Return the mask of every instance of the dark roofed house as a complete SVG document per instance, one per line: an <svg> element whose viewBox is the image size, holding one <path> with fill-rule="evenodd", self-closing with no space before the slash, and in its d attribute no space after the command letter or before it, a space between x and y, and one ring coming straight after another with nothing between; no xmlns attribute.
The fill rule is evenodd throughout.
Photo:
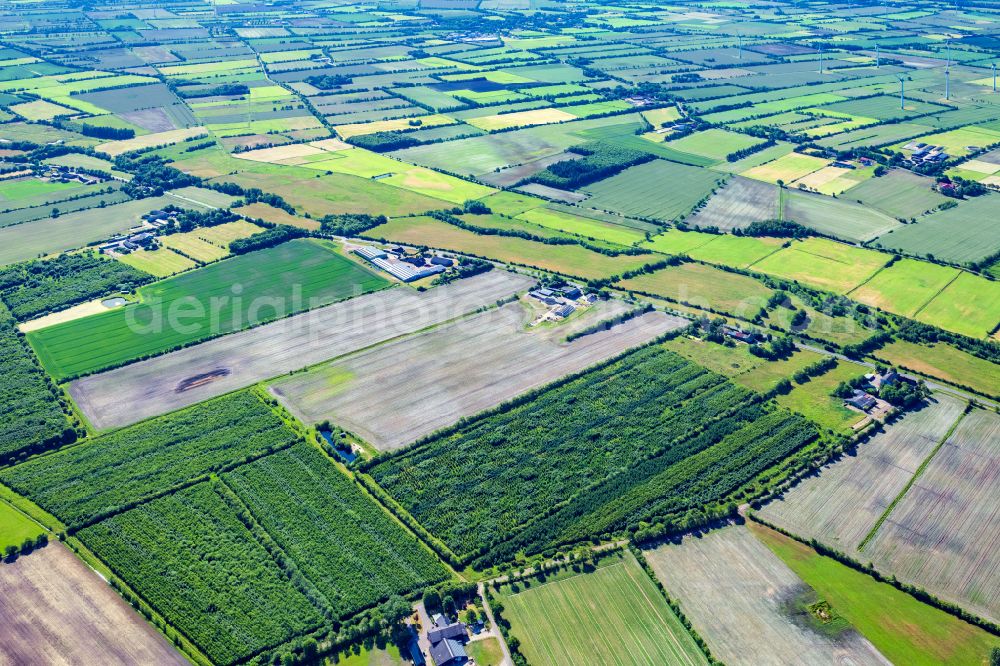
<svg viewBox="0 0 1000 666"><path fill-rule="evenodd" d="M582 295L582 291L578 287L571 285L564 286L560 290L564 297L572 299L579 299Z"/></svg>
<svg viewBox="0 0 1000 666"><path fill-rule="evenodd" d="M722 328L724 335L733 339L750 344L757 342L758 338L757 334L753 332L749 332L733 326L724 325Z"/></svg>
<svg viewBox="0 0 1000 666"><path fill-rule="evenodd" d="M438 666L455 666L466 663L468 659L464 644L468 637L466 626L462 622L448 623L446 618L440 615L434 615L434 627L428 630L428 640L431 644L430 653L434 663Z"/></svg>
<svg viewBox="0 0 1000 666"><path fill-rule="evenodd" d="M456 640L451 639L447 639L431 645L430 652L436 666L450 666L468 663L468 657L464 646Z"/></svg>
<svg viewBox="0 0 1000 666"><path fill-rule="evenodd" d="M453 259L437 256L433 256L430 261L433 264L447 267L451 267L454 263Z"/></svg>
<svg viewBox="0 0 1000 666"><path fill-rule="evenodd" d="M855 390L853 394L849 398L845 399L846 403L863 411L867 411L877 404L875 398L859 390Z"/></svg>
<svg viewBox="0 0 1000 666"><path fill-rule="evenodd" d="M565 318L572 314L575 310L574 306L569 304L565 304L560 306L553 310L553 314L558 317Z"/></svg>
<svg viewBox="0 0 1000 666"><path fill-rule="evenodd" d="M148 246L154 243L155 239L155 235L151 233L145 232L128 237L128 242L142 246Z"/></svg>
<svg viewBox="0 0 1000 666"><path fill-rule="evenodd" d="M436 626L428 631L428 640L433 643L448 639L463 639L467 637L466 629L463 623L455 622L456 623L446 624L443 626Z"/></svg>
<svg viewBox="0 0 1000 666"><path fill-rule="evenodd" d="M865 378L874 389L879 390L884 386L896 385L901 379L900 375L892 368L881 374L877 373L866 374Z"/></svg>

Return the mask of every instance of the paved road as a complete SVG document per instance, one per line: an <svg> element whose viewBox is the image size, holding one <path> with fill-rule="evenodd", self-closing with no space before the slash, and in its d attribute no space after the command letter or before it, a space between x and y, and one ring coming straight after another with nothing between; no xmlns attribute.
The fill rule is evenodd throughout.
<svg viewBox="0 0 1000 666"><path fill-rule="evenodd" d="M1000 407L1000 403L963 390L922 377L901 372L901 376L914 380L923 380L929 390L950 394L965 400L975 401L986 406L994 408ZM840 360L873 369L877 366L872 363L853 359L838 353L832 352L822 348L798 342L797 344L799 348L834 357Z"/></svg>

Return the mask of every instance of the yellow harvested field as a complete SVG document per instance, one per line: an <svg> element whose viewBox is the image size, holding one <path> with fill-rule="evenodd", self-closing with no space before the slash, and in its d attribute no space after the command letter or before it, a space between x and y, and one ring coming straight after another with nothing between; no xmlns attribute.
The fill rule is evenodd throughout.
<svg viewBox="0 0 1000 666"><path fill-rule="evenodd" d="M43 100L34 101L10 106L9 110L29 120L50 120L60 116L69 116L79 114L79 111Z"/></svg>
<svg viewBox="0 0 1000 666"><path fill-rule="evenodd" d="M965 162L959 165L961 169L989 175L992 175L1000 171L1000 165L980 160L973 159Z"/></svg>
<svg viewBox="0 0 1000 666"><path fill-rule="evenodd" d="M489 131L511 128L555 123L576 120L576 116L560 109L546 108L503 114L493 115L466 119L467 124Z"/></svg>
<svg viewBox="0 0 1000 666"><path fill-rule="evenodd" d="M119 141L113 141L98 145L94 150L105 153L113 157L135 150L176 144L191 138L207 135L207 130L203 127L193 127L149 134Z"/></svg>
<svg viewBox="0 0 1000 666"><path fill-rule="evenodd" d="M165 277L197 267L196 262L165 247L161 247L155 250L138 250L126 255L115 255L117 260L158 277Z"/></svg>
<svg viewBox="0 0 1000 666"><path fill-rule="evenodd" d="M299 227L311 231L318 230L321 226L318 221L290 214L285 211L266 204L257 202L234 209L233 212L251 219L256 219L275 224L282 224Z"/></svg>
<svg viewBox="0 0 1000 666"><path fill-rule="evenodd" d="M335 128L338 135L342 138L349 138L354 136L371 134L377 132L403 130L456 124L458 121L448 116L437 114L424 116L360 123L340 125ZM419 122L418 126L411 124Z"/></svg>
<svg viewBox="0 0 1000 666"><path fill-rule="evenodd" d="M163 236L159 239L163 246L200 263L209 263L223 258L229 255L228 247L222 248L188 232Z"/></svg>
<svg viewBox="0 0 1000 666"><path fill-rule="evenodd" d="M103 305L103 301L108 299L104 298L81 303L61 311L48 314L18 325L19 330L26 333L69 321L104 312L112 308Z"/></svg>
<svg viewBox="0 0 1000 666"><path fill-rule="evenodd" d="M774 183L780 180L787 184L802 178L829 165L831 160L797 153L790 153L768 163L755 167L741 174L746 177Z"/></svg>
<svg viewBox="0 0 1000 666"><path fill-rule="evenodd" d="M348 149L354 147L349 144L337 138L329 138L310 142L308 145L327 151L332 152Z"/></svg>
<svg viewBox="0 0 1000 666"><path fill-rule="evenodd" d="M663 123L677 120L681 117L678 109L674 106L664 108L644 110L640 113L644 119L655 127L660 127Z"/></svg>
<svg viewBox="0 0 1000 666"><path fill-rule="evenodd" d="M233 158L266 163L276 163L280 161L287 164L295 164L305 162L308 157L324 153L323 149L314 145L306 144L290 144L254 150L233 154Z"/></svg>
<svg viewBox="0 0 1000 666"><path fill-rule="evenodd" d="M828 166L819 170L809 174L791 183L792 188L802 185L812 190L818 190L823 186L851 172L851 170L840 167Z"/></svg>
<svg viewBox="0 0 1000 666"><path fill-rule="evenodd" d="M210 227L201 227L194 230L190 234L207 242L220 247L227 248L232 241L264 231L262 227L245 220L239 220Z"/></svg>

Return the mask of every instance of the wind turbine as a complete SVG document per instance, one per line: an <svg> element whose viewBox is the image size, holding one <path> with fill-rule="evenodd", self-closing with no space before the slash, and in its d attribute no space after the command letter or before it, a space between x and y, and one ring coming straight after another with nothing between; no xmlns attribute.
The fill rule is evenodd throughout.
<svg viewBox="0 0 1000 666"><path fill-rule="evenodd" d="M997 91L997 67L996 62L992 63L993 85L993 92L996 93Z"/></svg>
<svg viewBox="0 0 1000 666"><path fill-rule="evenodd" d="M900 85L900 109L905 110L904 85L904 79L902 75L898 74L895 76L898 78Z"/></svg>
<svg viewBox="0 0 1000 666"><path fill-rule="evenodd" d="M879 46L877 43L875 49L876 59L876 68L877 70L880 66L880 57Z"/></svg>
<svg viewBox="0 0 1000 666"><path fill-rule="evenodd" d="M950 99L950 39L946 41L947 59L945 75L945 97L946 101Z"/></svg>

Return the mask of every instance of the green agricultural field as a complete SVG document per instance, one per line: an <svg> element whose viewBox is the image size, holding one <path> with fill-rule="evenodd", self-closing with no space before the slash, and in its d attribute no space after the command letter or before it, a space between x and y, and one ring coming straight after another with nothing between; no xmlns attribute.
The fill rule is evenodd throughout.
<svg viewBox="0 0 1000 666"><path fill-rule="evenodd" d="M531 664L549 664L555 666L572 666L583 663L652 664L707 665L707 660L666 602L661 592L630 553L606 557L592 572L572 574L558 574L544 583L535 582L504 586L497 594L503 608L502 616L510 622L510 633L520 641L519 649ZM620 649L622 643L629 645L628 651Z"/></svg>
<svg viewBox="0 0 1000 666"><path fill-rule="evenodd" d="M608 278L653 262L659 258L654 255L620 256L607 256L576 245L549 245L524 239L491 235L479 235L430 217L413 217L409 218L395 218L366 232L366 236L402 243L420 245L466 253L515 264L536 266L545 270L586 279Z"/></svg>
<svg viewBox="0 0 1000 666"><path fill-rule="evenodd" d="M783 379L789 379L797 372L821 360L822 356L817 353L809 351L797 351L790 358L766 362L734 378L735 382L760 393L765 393L771 390Z"/></svg>
<svg viewBox="0 0 1000 666"><path fill-rule="evenodd" d="M862 420L865 416L844 406L843 400L831 395L840 383L856 378L864 374L866 369L861 366L841 361L836 367L817 377L812 378L804 384L797 385L788 393L775 398L779 404L808 418L819 426L835 431L848 431L854 425Z"/></svg>
<svg viewBox="0 0 1000 666"><path fill-rule="evenodd" d="M576 243L585 243L594 247L600 247L621 252L624 248L623 244L609 242L565 232L549 226L541 226L523 219L491 214L463 214L459 219L468 224L484 229L497 229L523 232L535 237L550 239L566 239Z"/></svg>
<svg viewBox="0 0 1000 666"><path fill-rule="evenodd" d="M751 270L802 283L814 287L838 293L846 293L866 280L887 263L891 256L885 254L852 246L821 238L808 238L802 241L797 241L752 265Z"/></svg>
<svg viewBox="0 0 1000 666"><path fill-rule="evenodd" d="M162 247L155 250L138 250L125 255L116 255L116 260L160 278L166 277L195 268L198 264L190 258L181 255L166 247Z"/></svg>
<svg viewBox="0 0 1000 666"><path fill-rule="evenodd" d="M893 169L883 176L869 179L852 188L841 198L850 200L881 211L895 218L912 219L934 210L950 199L933 190L934 180L902 169Z"/></svg>
<svg viewBox="0 0 1000 666"><path fill-rule="evenodd" d="M898 96L886 95L881 95L873 97L837 102L819 107L819 111L830 111L881 120L892 120L917 115L922 115L947 110L947 108L939 105L915 100L907 100L905 108L901 109Z"/></svg>
<svg viewBox="0 0 1000 666"><path fill-rule="evenodd" d="M865 283L848 293L850 298L874 307L905 316L911 317L938 295L945 287L958 277L961 271L955 268L904 258L881 270Z"/></svg>
<svg viewBox="0 0 1000 666"><path fill-rule="evenodd" d="M965 386L989 396L1000 397L1000 365L977 357L946 343L920 344L904 341L895 341L872 353L875 357L894 365L957 385Z"/></svg>
<svg viewBox="0 0 1000 666"><path fill-rule="evenodd" d="M408 190L383 184L378 181L345 174L324 175L304 168L266 165L273 170L266 172L248 172L218 177L218 182L232 182L247 188L256 188L281 196L301 214L307 213L316 218L334 214L367 214L404 215L445 209L452 206L442 200L421 195Z"/></svg>
<svg viewBox="0 0 1000 666"><path fill-rule="evenodd" d="M861 343L876 332L866 327L852 317L846 316L834 316L826 312L822 312L806 304L797 296L790 293L788 297L794 308L804 310L807 315L806 326L804 332L811 337L821 340L829 341L840 346ZM765 320L766 325L775 325L784 331L800 330L792 325L792 320L795 315L795 311L789 308L779 306L771 310Z"/></svg>
<svg viewBox="0 0 1000 666"><path fill-rule="evenodd" d="M1000 283L968 273L963 272L919 311L913 316L917 320L972 337L981 338L994 332L1000 322Z"/></svg>
<svg viewBox="0 0 1000 666"><path fill-rule="evenodd" d="M139 290L139 302L133 305L49 327L29 334L29 340L50 373L62 379L89 373L140 358L158 354L200 340L238 330L385 287L389 282L357 264L309 240L295 240L279 246L240 256L146 286Z"/></svg>
<svg viewBox="0 0 1000 666"><path fill-rule="evenodd" d="M0 229L0 265L7 264L57 252L75 249L126 231L137 224L142 214L173 204L187 208L202 209L201 206L163 196L129 201L104 208L96 207L62 215L56 218L49 217Z"/></svg>
<svg viewBox="0 0 1000 666"><path fill-rule="evenodd" d="M779 380L789 378L798 371L820 360L821 356L813 352L803 351L796 352L788 359L769 361L750 353L748 345L737 345L732 347L686 337L681 337L665 343L665 347L713 371L729 377L736 383L760 393L770 391Z"/></svg>
<svg viewBox="0 0 1000 666"><path fill-rule="evenodd" d="M741 237L725 234L715 236L707 243L691 249L687 254L694 259L711 263L738 268L747 268L780 249L783 243L783 239L748 237Z"/></svg>
<svg viewBox="0 0 1000 666"><path fill-rule="evenodd" d="M718 185L721 179L720 175L706 169L660 160L655 160L629 168L616 175L582 188L592 196L583 204L589 207L644 219L671 221L685 215L700 201L711 193Z"/></svg>
<svg viewBox="0 0 1000 666"><path fill-rule="evenodd" d="M742 150L756 146L764 142L762 139L721 129L709 129L704 131L694 133L672 141L668 142L670 148L720 161L726 160L727 155Z"/></svg>
<svg viewBox="0 0 1000 666"><path fill-rule="evenodd" d="M786 196L783 214L784 218L806 226L824 235L831 236L854 242L866 242L902 226L898 221L882 213L857 204L823 195L802 193L790 190Z"/></svg>
<svg viewBox="0 0 1000 666"><path fill-rule="evenodd" d="M750 354L746 345L738 345L730 347L713 343L690 337L684 336L672 339L662 345L666 348L679 354L705 368L728 377L734 377L750 371L768 362L763 358Z"/></svg>
<svg viewBox="0 0 1000 666"><path fill-rule="evenodd" d="M243 502L254 517L308 579L314 583L325 603L337 618L348 617L394 594L406 594L447 578L448 573L431 551L417 541L374 501L317 449L305 443L299 443L286 450L275 453L221 475L222 480Z"/></svg>
<svg viewBox="0 0 1000 666"><path fill-rule="evenodd" d="M117 574L218 664L231 664L318 627L324 622L322 614L242 522L218 483L203 482L121 513L78 532L79 538Z"/></svg>
<svg viewBox="0 0 1000 666"><path fill-rule="evenodd" d="M30 540L33 544L37 537L46 532L43 527L5 501L0 500L0 554L4 553L9 546L20 548L24 542Z"/></svg>
<svg viewBox="0 0 1000 666"><path fill-rule="evenodd" d="M33 178L19 180L12 180L0 183L0 202L15 202L22 199L55 192L61 192L81 187L79 183L69 183L51 182Z"/></svg>
<svg viewBox="0 0 1000 666"><path fill-rule="evenodd" d="M674 255L684 255L719 239L719 236L702 232L692 231L684 231L671 227L651 237L649 241L644 242L640 245L660 253Z"/></svg>
<svg viewBox="0 0 1000 666"><path fill-rule="evenodd" d="M499 191L480 200L491 209L494 213L514 217L532 209L541 207L546 205L546 200L535 197L531 195L512 191Z"/></svg>
<svg viewBox="0 0 1000 666"><path fill-rule="evenodd" d="M751 521L749 525L752 532L807 584L831 604L833 608L873 644L887 658L896 664L932 665L946 663L973 666L984 664L992 647L1000 646L1000 639L943 611L922 603L909 595L829 558L820 555L811 548Z"/></svg>
<svg viewBox="0 0 1000 666"><path fill-rule="evenodd" d="M520 219L539 225L575 234L580 236L602 240L623 245L632 245L645 239L645 234L638 230L624 226L544 208L535 208L516 216Z"/></svg>
<svg viewBox="0 0 1000 666"><path fill-rule="evenodd" d="M627 134L641 126L637 113L543 125L425 145L394 151L393 156L404 161L463 175L482 175L507 166L521 164L560 153L573 146L589 140L597 140L602 137L587 135L588 131L603 132L610 129L619 128ZM635 137L638 142L647 143L640 138Z"/></svg>
<svg viewBox="0 0 1000 666"><path fill-rule="evenodd" d="M208 263L222 259L229 255L228 249L214 245L196 236L185 233L165 236L161 239L163 246L178 253L201 263Z"/></svg>
<svg viewBox="0 0 1000 666"><path fill-rule="evenodd" d="M878 238L877 244L886 247L921 257L928 256L955 263L975 262L980 261L1000 251L1000 234L993 233L995 212L1000 204L1000 195L989 194L961 202L956 207L934 213L918 220L916 224L906 225Z"/></svg>
<svg viewBox="0 0 1000 666"><path fill-rule="evenodd" d="M799 153L790 153L769 162L740 173L743 176L772 183L789 183L821 169L830 164L829 160Z"/></svg>
<svg viewBox="0 0 1000 666"><path fill-rule="evenodd" d="M162 417L136 424L3 470L0 474L0 481L15 491L27 497L69 525L80 526L93 523L98 519L209 473L286 446L296 440L296 435L254 395L245 391L235 393Z"/></svg>
<svg viewBox="0 0 1000 666"><path fill-rule="evenodd" d="M641 293L664 297L674 301L750 319L754 317L773 292L757 280L746 276L727 272L713 267L695 263L685 263L678 266L673 266L625 280L615 284L620 288Z"/></svg>
<svg viewBox="0 0 1000 666"><path fill-rule="evenodd" d="M478 567L509 561L519 552L535 553L565 543L574 543L686 513L695 499L698 506L725 502L729 493L816 438L817 432L808 421L770 404L755 403L752 393L659 346L642 348L541 392L532 400L513 403L377 461L367 469L373 479L423 525L462 559ZM533 459L530 469L518 464L517 460ZM567 399L578 408L566 410Z"/></svg>

